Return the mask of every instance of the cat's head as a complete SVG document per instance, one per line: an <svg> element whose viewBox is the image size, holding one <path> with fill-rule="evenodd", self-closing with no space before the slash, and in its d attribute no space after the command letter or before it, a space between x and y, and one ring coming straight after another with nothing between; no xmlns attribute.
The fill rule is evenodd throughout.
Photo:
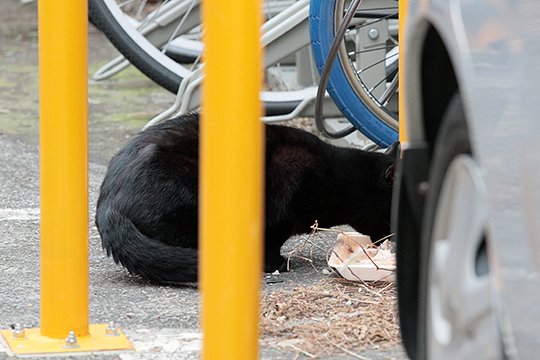
<svg viewBox="0 0 540 360"><path fill-rule="evenodd" d="M384 154L387 160L384 164L382 171L381 182L384 186L393 186L395 173L396 171L396 167L399 161L400 147L400 142L394 142L385 150Z"/></svg>

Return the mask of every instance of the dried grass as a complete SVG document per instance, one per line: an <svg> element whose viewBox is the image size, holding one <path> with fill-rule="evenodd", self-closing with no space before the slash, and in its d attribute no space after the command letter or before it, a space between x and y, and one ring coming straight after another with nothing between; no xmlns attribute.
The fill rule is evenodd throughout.
<svg viewBox="0 0 540 360"><path fill-rule="evenodd" d="M355 352L375 345L383 347L397 344L400 340L396 306L396 292L394 283L376 283L366 284L350 282L342 279L328 279L317 285L299 286L291 290L279 290L263 295L261 310L261 333L263 341L267 344L296 350L308 357L313 357L333 353L338 349L349 355L364 358Z"/></svg>

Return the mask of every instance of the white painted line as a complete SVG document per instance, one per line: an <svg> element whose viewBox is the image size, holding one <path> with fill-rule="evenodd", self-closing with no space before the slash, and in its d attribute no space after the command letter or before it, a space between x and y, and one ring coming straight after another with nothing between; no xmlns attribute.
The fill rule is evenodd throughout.
<svg viewBox="0 0 540 360"><path fill-rule="evenodd" d="M40 208L27 208L25 209L0 209L0 221L30 221L39 220L40 216Z"/></svg>

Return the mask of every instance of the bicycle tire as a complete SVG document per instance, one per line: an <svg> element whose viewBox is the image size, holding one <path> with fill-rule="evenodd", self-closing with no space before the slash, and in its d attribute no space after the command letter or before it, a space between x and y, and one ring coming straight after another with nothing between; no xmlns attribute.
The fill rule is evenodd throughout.
<svg viewBox="0 0 540 360"><path fill-rule="evenodd" d="M144 74L160 86L173 93L177 92L184 77L188 76L189 71L153 45L128 22L114 0L88 0L89 12L89 19L96 27L102 31L109 40L126 59ZM300 103L302 99L288 99L276 101L264 101L265 116L277 116L291 113Z"/></svg>
<svg viewBox="0 0 540 360"><path fill-rule="evenodd" d="M117 49L121 53L140 71L159 85L172 93L176 93L183 78L184 69L178 64L154 47L144 46L150 44L146 39L131 26L123 25L121 17L115 11L114 7L118 5L112 0L88 0L88 12L90 21L99 29L102 31L109 40Z"/></svg>
<svg viewBox="0 0 540 360"><path fill-rule="evenodd" d="M338 56L330 73L328 81L327 90L338 108L351 123L361 132L378 145L385 147L398 140L397 126L391 126L384 121L371 109L366 105L355 89L353 81L359 82L356 78L351 78L345 71L342 58ZM318 71L322 72L327 57L335 37L336 26L335 21L335 15L337 0L312 0L310 6L309 26L312 50Z"/></svg>

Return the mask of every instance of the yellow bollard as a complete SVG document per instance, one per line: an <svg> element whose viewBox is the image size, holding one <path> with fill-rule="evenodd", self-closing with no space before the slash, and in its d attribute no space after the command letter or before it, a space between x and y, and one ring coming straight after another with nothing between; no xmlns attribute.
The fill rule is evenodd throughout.
<svg viewBox="0 0 540 360"><path fill-rule="evenodd" d="M258 337L259 287L262 269L263 213L263 197L264 129L259 119L262 114L259 96L262 79L262 54L260 42L261 11L259 1L226 1L204 0L202 4L205 48L205 81L203 87L203 97L201 131L200 213L200 254L201 262L200 278L202 298L203 359L238 360L258 358Z"/></svg>
<svg viewBox="0 0 540 360"><path fill-rule="evenodd" d="M405 105L406 101L405 65L405 27L407 12L407 0L400 0L398 9L399 13L399 46L400 50L399 59L399 75L398 73L399 81L399 139L402 143L407 141L406 120L406 109Z"/></svg>
<svg viewBox="0 0 540 360"><path fill-rule="evenodd" d="M84 336L89 334L88 313L88 238L87 149L87 2L83 0L64 1L60 0L40 0L38 4L39 24L40 106L40 185L41 207L41 335L53 338L65 338L71 329L78 336Z"/></svg>
<svg viewBox="0 0 540 360"><path fill-rule="evenodd" d="M39 30L40 104L40 136L41 264L40 271L41 285L40 310L41 328L8 330L1 330L0 332L14 354L31 354L130 349L131 345L123 333L116 326L104 324L89 324L88 224L87 117L87 0L38 0ZM74 332L66 341L70 331Z"/></svg>

